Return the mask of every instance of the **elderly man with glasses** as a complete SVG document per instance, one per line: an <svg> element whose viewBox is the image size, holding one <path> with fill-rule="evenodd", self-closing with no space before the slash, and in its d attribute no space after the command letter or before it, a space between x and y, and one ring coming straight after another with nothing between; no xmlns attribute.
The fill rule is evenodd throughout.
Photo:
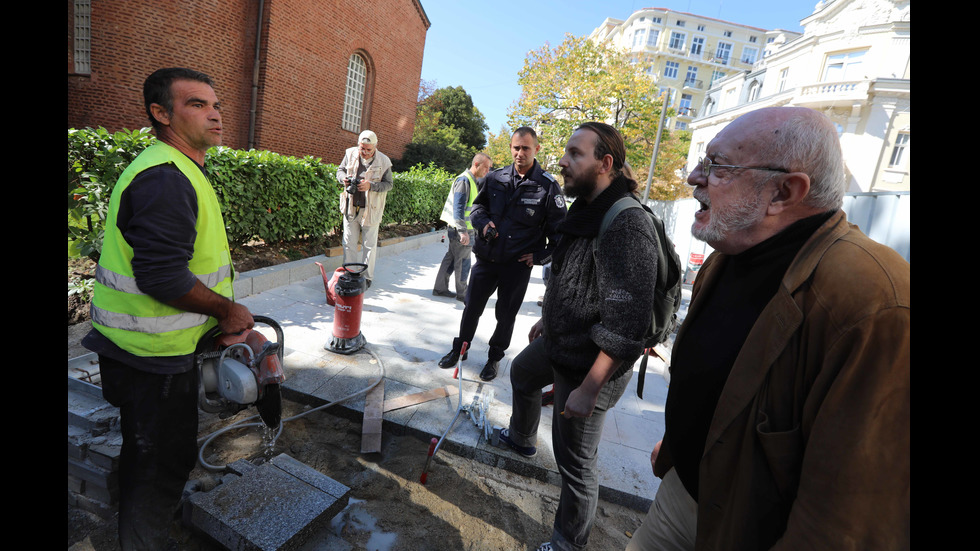
<svg viewBox="0 0 980 551"><path fill-rule="evenodd" d="M688 315L673 346L670 387L665 408L666 432L651 457L655 474L663 479L651 510L627 549L899 549L910 545L910 266L896 252L867 238L840 211L845 184L842 155L834 125L823 115L805 108L771 108L751 112L733 121L716 136L688 180L700 205L691 232L716 250L699 270Z"/></svg>

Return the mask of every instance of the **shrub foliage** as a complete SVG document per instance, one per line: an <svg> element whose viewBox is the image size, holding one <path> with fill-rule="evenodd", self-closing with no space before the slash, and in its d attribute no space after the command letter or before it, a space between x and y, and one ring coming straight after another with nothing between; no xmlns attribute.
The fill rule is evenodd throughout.
<svg viewBox="0 0 980 551"><path fill-rule="evenodd" d="M340 187L336 180L336 165L321 164L321 159L312 157L295 158L266 151L240 150L217 146L207 153L206 167L222 208L230 245L234 248L256 238L268 242L324 236L338 231L341 226L339 207ZM105 219L112 190L122 172L134 158L156 140L147 129L110 133L103 128L92 129L68 130L68 234L69 256L87 256L97 260L101 250ZM394 187L388 194L382 224L434 223L438 220L453 175L430 164L429 167L416 166L408 171L394 174Z"/></svg>

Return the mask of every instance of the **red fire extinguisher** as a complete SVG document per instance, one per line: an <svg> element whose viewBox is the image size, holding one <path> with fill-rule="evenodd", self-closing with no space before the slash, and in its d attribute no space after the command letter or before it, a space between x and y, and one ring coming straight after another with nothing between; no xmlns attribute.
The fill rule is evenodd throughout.
<svg viewBox="0 0 980 551"><path fill-rule="evenodd" d="M321 270L326 284L327 303L335 308L332 336L324 348L337 353L346 354L351 354L359 350L366 344L366 340L360 330L360 325L366 281L362 273L367 269L367 264L359 263L347 263L335 271L329 282L326 281L326 274L321 264Z"/></svg>

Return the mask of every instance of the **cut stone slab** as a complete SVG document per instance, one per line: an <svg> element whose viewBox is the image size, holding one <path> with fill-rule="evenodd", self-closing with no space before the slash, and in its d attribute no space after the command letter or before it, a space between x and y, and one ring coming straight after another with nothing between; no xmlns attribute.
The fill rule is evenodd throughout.
<svg viewBox="0 0 980 551"><path fill-rule="evenodd" d="M384 379L366 394L363 416L362 427L362 432L361 453L376 453L381 451L383 413L382 412L384 401Z"/></svg>
<svg viewBox="0 0 980 551"><path fill-rule="evenodd" d="M189 523L229 549L252 550L298 549L308 537L347 506L350 488L282 453L268 463L252 468L234 469L243 475L220 485L211 491L192 494L184 517Z"/></svg>
<svg viewBox="0 0 980 551"><path fill-rule="evenodd" d="M389 400L384 401L384 413L421 403L440 398L447 397L449 393L445 386L425 391L412 394Z"/></svg>

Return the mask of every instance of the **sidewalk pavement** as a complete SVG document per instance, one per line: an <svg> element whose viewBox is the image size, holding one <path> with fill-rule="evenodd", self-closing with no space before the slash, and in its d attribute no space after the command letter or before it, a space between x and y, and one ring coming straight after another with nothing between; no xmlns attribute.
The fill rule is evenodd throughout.
<svg viewBox="0 0 980 551"><path fill-rule="evenodd" d="M440 369L436 363L448 352L458 329L464 304L453 299L432 296L436 272L447 247L438 232L409 238L395 245L381 247L373 285L365 294L361 328L370 348L380 356L385 368L384 399L388 400L439 387L448 387L448 397L388 412L383 416L384 430L411 433L426 439L441 436L455 415L458 403L458 384L451 369ZM370 384L380 373L377 363L366 350L346 357L323 349L331 335L334 309L327 305L321 275L310 277L315 259L325 264L328 275L341 263L339 257L321 257L245 273L235 287L241 302L255 314L267 315L281 323L286 338L284 397L314 404L337 400ZM653 476L649 459L652 448L664 433L664 408L667 392L663 362L650 358L643 399L636 397L637 361L630 386L615 408L608 412L599 450L600 497L646 512L660 482ZM526 335L540 315L537 298L545 293L540 268L535 267L516 323L512 342L495 381L483 382L477 376L487 359L488 340L493 331L495 294L487 305L467 360L464 364L463 403L467 404L491 387L495 397L488 416L493 425L507 427L511 409L510 363L526 344ZM491 446L469 418L462 414L438 453L453 453L560 485L551 442L552 406L543 407L536 457L525 458L507 449ZM353 411L363 412L364 398L360 397L345 405ZM432 465L429 477L439 476L437 463ZM419 474L427 457L419 455Z"/></svg>

